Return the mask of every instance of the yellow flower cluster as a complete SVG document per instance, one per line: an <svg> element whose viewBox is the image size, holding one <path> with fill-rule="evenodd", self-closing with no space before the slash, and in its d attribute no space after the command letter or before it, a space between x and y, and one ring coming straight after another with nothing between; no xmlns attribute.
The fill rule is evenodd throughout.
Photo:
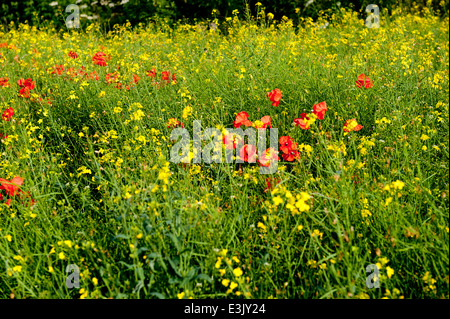
<svg viewBox="0 0 450 319"><path fill-rule="evenodd" d="M361 214L364 218L372 216L372 214L369 209L369 202L367 198L363 198L362 197L361 202L363 206L363 209L361 210Z"/></svg>
<svg viewBox="0 0 450 319"><path fill-rule="evenodd" d="M388 184L386 184L383 189L390 192L392 190L402 190L405 185L405 183L399 180L398 180Z"/></svg>
<svg viewBox="0 0 450 319"><path fill-rule="evenodd" d="M166 162L163 167L161 167L158 173L158 180L159 180L163 181L165 185L169 184L169 178L172 174L172 173L169 168L170 162Z"/></svg>
<svg viewBox="0 0 450 319"><path fill-rule="evenodd" d="M379 270L383 269L383 265L384 267L389 261L390 260L385 257L380 257L377 262L376 265ZM387 275L389 279L394 275L395 271L390 266L386 266L386 275ZM380 280L384 277L382 276L384 275L380 274Z"/></svg>
<svg viewBox="0 0 450 319"><path fill-rule="evenodd" d="M428 292L432 292L436 290L436 285L435 287L436 280L432 278L431 274L427 271L423 277L422 279L424 282L426 286L424 287L424 291Z"/></svg>
<svg viewBox="0 0 450 319"><path fill-rule="evenodd" d="M243 295L246 297L251 297L248 286L249 280L248 276L245 280L243 277L243 271L240 265L240 259L236 256L227 257L228 249L223 249L218 252L217 260L215 264L215 268L219 271L221 278L221 283L223 286L228 288L226 294L234 293L237 296ZM226 274L232 275L232 279L226 278ZM239 286L243 291L238 290L234 291Z"/></svg>
<svg viewBox="0 0 450 319"><path fill-rule="evenodd" d="M188 106L184 108L182 114L183 119L187 119L191 116L193 112L193 108L190 106Z"/></svg>
<svg viewBox="0 0 450 319"><path fill-rule="evenodd" d="M313 150L313 149L310 145L302 143L298 145L298 151L300 152L304 152L309 156L311 156L311 154Z"/></svg>
<svg viewBox="0 0 450 319"><path fill-rule="evenodd" d="M272 197L272 203L266 201L264 206L271 212L280 210L284 207L290 211L292 215L300 214L301 212L305 212L310 210L310 206L307 202L312 198L309 194L305 192L301 192L297 194L290 192L286 187L281 185L273 190L271 193Z"/></svg>
<svg viewBox="0 0 450 319"><path fill-rule="evenodd" d="M346 146L343 141L338 142L340 143L334 142L336 143L332 143L327 146L327 150L330 150L334 152L333 157L337 158L341 157L340 156L341 153L344 157L345 156L347 155Z"/></svg>

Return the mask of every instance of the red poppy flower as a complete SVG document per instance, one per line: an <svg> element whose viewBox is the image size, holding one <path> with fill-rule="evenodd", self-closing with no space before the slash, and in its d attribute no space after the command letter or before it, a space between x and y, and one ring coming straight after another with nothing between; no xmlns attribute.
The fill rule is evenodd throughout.
<svg viewBox="0 0 450 319"><path fill-rule="evenodd" d="M240 158L244 160L244 162L254 163L256 160L256 146L249 144L247 144L243 146L240 151Z"/></svg>
<svg viewBox="0 0 450 319"><path fill-rule="evenodd" d="M3 140L7 138L9 136L6 134L0 133L0 140Z"/></svg>
<svg viewBox="0 0 450 319"><path fill-rule="evenodd" d="M68 56L74 59L78 58L78 56L76 52L72 51L71 50L68 54Z"/></svg>
<svg viewBox="0 0 450 319"><path fill-rule="evenodd" d="M13 115L14 115L14 111L12 107L9 107L9 108L5 110L2 116L2 119L5 121L10 121Z"/></svg>
<svg viewBox="0 0 450 319"><path fill-rule="evenodd" d="M147 76L151 77L156 78L157 74L156 73L156 69L151 69L153 70L147 71Z"/></svg>
<svg viewBox="0 0 450 319"><path fill-rule="evenodd" d="M25 80L22 78L17 81L17 85L22 88L28 88L26 89L31 90L35 88L35 82L31 79L29 78Z"/></svg>
<svg viewBox="0 0 450 319"><path fill-rule="evenodd" d="M343 130L346 132L354 131L358 131L362 129L364 127L360 125L359 125L356 120L355 118L348 120L344 123Z"/></svg>
<svg viewBox="0 0 450 319"><path fill-rule="evenodd" d="M10 196L14 196L19 193L20 189L19 190L20 186L22 186L24 179L20 177L14 177L11 181L5 180L7 179L0 178L0 190L6 190L6 191Z"/></svg>
<svg viewBox="0 0 450 319"><path fill-rule="evenodd" d="M327 110L327 106L325 101L322 102L314 105L313 106L313 112L317 117L319 120L323 120L325 114Z"/></svg>
<svg viewBox="0 0 450 319"><path fill-rule="evenodd" d="M169 82L169 77L170 73L167 71L163 71L161 77L162 80L168 82Z"/></svg>
<svg viewBox="0 0 450 319"><path fill-rule="evenodd" d="M279 138L280 149L284 154L288 154L292 149L294 147L294 143L295 143L290 136L283 136Z"/></svg>
<svg viewBox="0 0 450 319"><path fill-rule="evenodd" d="M3 78L0 78L0 86L3 87L9 87L9 82L8 84L9 78L7 77Z"/></svg>
<svg viewBox="0 0 450 319"><path fill-rule="evenodd" d="M257 129L261 128L264 129L268 127L271 128L271 120L270 116L265 116L261 118L262 119L258 121L258 120L254 122L252 126Z"/></svg>
<svg viewBox="0 0 450 319"><path fill-rule="evenodd" d="M31 96L29 92L31 91L27 88L23 88L19 90L19 96L23 97L24 98L30 98L30 96Z"/></svg>
<svg viewBox="0 0 450 319"><path fill-rule="evenodd" d="M161 80L166 81L168 83L170 83L170 77L175 84L176 82L176 78L174 74L170 75L172 74L168 71L163 71L162 74Z"/></svg>
<svg viewBox="0 0 450 319"><path fill-rule="evenodd" d="M252 122L248 120L249 116L245 111L244 111L237 113L236 120L232 122L235 128L239 128L242 125L248 126L252 126Z"/></svg>
<svg viewBox="0 0 450 319"><path fill-rule="evenodd" d="M94 64L101 66L107 66L107 65L106 61L109 60L110 56L108 56L104 53L100 51L99 50L92 58Z"/></svg>
<svg viewBox="0 0 450 319"><path fill-rule="evenodd" d="M361 74L358 76L358 80L356 82L357 87L359 88L363 87L367 89L373 87L373 83L372 80L365 75L363 74Z"/></svg>
<svg viewBox="0 0 450 319"><path fill-rule="evenodd" d="M306 113L301 113L299 118L294 119L294 125L296 126L300 126L302 129L307 130L310 128L309 118Z"/></svg>
<svg viewBox="0 0 450 319"><path fill-rule="evenodd" d="M271 91L272 92L267 92L267 98L268 96L271 102L272 102L272 106L278 107L281 99L282 98L282 94L280 89L277 88Z"/></svg>
<svg viewBox="0 0 450 319"><path fill-rule="evenodd" d="M17 81L17 85L22 88L19 91L19 96L26 98L29 98L30 96L30 95L29 91L35 88L35 82L31 79L29 78L25 80L22 78Z"/></svg>
<svg viewBox="0 0 450 319"><path fill-rule="evenodd" d="M140 77L134 74L133 75L133 79L135 84L139 84L138 83L140 79Z"/></svg>
<svg viewBox="0 0 450 319"><path fill-rule="evenodd" d="M278 153L275 149L271 148L267 148L262 154L261 157L258 161L261 166L265 167L269 167L271 163L273 160L277 161L279 160Z"/></svg>
<svg viewBox="0 0 450 319"><path fill-rule="evenodd" d="M283 159L290 162L294 160L295 159L299 159L300 157L300 153L295 149L291 149L287 154L283 153L282 155Z"/></svg>
<svg viewBox="0 0 450 319"><path fill-rule="evenodd" d="M263 122L264 126L263 124L263 128L270 127L268 128L272 128L271 125L271 117L269 116L264 116L261 118L261 122Z"/></svg>

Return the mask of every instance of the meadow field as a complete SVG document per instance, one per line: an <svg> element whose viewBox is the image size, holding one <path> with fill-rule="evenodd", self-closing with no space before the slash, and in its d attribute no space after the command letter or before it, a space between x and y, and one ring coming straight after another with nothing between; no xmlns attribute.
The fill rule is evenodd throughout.
<svg viewBox="0 0 450 319"><path fill-rule="evenodd" d="M89 298L200 298L258 299L367 298L449 298L449 20L427 10L400 10L380 12L380 28L368 28L360 14L345 9L320 19L273 20L273 15L260 11L253 17L235 11L231 17L219 21L212 15L211 20L192 25L179 23L172 27L162 19L135 26L117 25L107 33L94 24L78 29L56 30L44 22L40 27L12 23L0 33L0 298ZM170 138L172 130L185 128L192 138L194 121L201 121L202 129L250 128L278 129L279 145L260 156L247 141L243 148L225 136L203 136L202 147L214 137L222 150L236 148L236 155L245 163L193 163L194 151L185 164L171 161L170 151L177 141ZM274 174L260 174L260 167L278 161L278 168ZM76 268L80 272L79 286L71 281ZM367 279L378 271L378 281ZM247 163L254 154L257 162Z"/></svg>

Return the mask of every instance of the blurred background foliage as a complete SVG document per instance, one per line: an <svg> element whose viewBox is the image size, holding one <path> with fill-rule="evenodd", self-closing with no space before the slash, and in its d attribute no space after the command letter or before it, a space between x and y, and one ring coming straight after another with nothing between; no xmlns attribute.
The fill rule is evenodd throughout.
<svg viewBox="0 0 450 319"><path fill-rule="evenodd" d="M18 1L0 0L0 21L6 28L11 21L18 22L27 22L33 25L40 25L45 21L54 23L57 28L65 27L64 20L72 12L65 12L66 7L70 4L76 4L80 7L81 25L86 24L93 20L98 21L107 29L111 29L114 24L122 24L128 21L133 25L144 22L157 16L171 23L182 20L189 23L213 18L212 11L217 10L214 16L220 20L232 15L233 10L238 10L241 15L248 13L255 16L258 10L263 10L266 14L271 12L277 21L284 16L292 19L296 22L299 17L310 17L315 19L322 14L338 12L339 8L348 8L359 12L365 16L364 10L370 3L378 4L380 11L387 8L390 12L397 7L401 6L405 11L427 7L437 15L448 16L449 0L419 0L415 1L389 0L359 0L355 1L339 0L269 0L264 1L250 0L218 0L214 1L194 0L102 0L98 1L88 0L22 0Z"/></svg>

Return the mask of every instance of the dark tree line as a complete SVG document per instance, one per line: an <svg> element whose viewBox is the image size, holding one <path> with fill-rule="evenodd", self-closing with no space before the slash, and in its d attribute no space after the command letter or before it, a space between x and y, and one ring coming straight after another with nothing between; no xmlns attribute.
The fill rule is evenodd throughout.
<svg viewBox="0 0 450 319"><path fill-rule="evenodd" d="M0 22L5 26L12 22L26 22L34 25L43 23L44 20L51 21L58 27L63 27L65 18L70 14L64 11L69 4L76 4L80 7L81 21L99 20L108 28L117 23L122 24L128 21L134 25L140 22L145 22L156 15L167 19L172 22L183 19L189 22L193 22L211 18L213 9L218 9L217 18L222 19L232 15L232 11L237 9L242 16L248 7L251 15L255 16L257 8L256 4L260 2L266 13L270 12L275 15L275 19L279 19L283 16L294 19L300 16L317 18L321 11L330 13L339 11L339 8L344 7L361 12L370 4L375 3L381 8L393 9L398 6L412 7L414 1L390 0L358 0L354 1L342 0L268 0L264 1L250 0L218 0L214 1L194 0L80 0L61 0L57 1L45 0L0 0ZM444 8L441 7L441 0L433 0L430 7L435 11L439 9L442 16L448 16L449 0L444 0ZM415 2L421 7L427 6L426 0L416 0Z"/></svg>

